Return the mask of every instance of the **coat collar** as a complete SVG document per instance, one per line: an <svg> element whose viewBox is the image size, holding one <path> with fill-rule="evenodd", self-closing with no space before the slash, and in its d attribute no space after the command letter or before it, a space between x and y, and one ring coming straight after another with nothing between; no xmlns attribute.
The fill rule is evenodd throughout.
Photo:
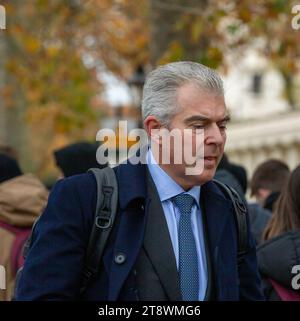
<svg viewBox="0 0 300 321"><path fill-rule="evenodd" d="M232 204L212 181L210 181L201 186L201 200L204 204L207 217L208 231L211 249L215 250L215 248L219 243L222 233L225 224L230 215L229 215L232 210ZM126 164L121 164L117 169L117 176L119 184L119 201L121 211L126 209L130 203L134 203L135 200L140 200L144 204L147 197L147 165L139 163L135 165L129 162Z"/></svg>
<svg viewBox="0 0 300 321"><path fill-rule="evenodd" d="M119 205L121 210L125 210L134 200L139 199L144 202L147 196L146 175L146 155L147 149L146 150L146 146L137 152L138 156L143 162L134 163L134 157L127 159L126 162L122 163L116 168L116 172L117 180L119 184Z"/></svg>
<svg viewBox="0 0 300 321"><path fill-rule="evenodd" d="M124 254L127 258L125 263L121 265L113 263L110 270L109 300L116 300L118 296L119 292L135 262L144 239L147 215L141 215L148 213L151 201L148 197L147 184L147 164L134 164L130 163L119 165L116 169L116 173L119 185L120 222L116 239L114 246L113 253L114 258L120 253ZM212 255L215 268L217 264L219 249L222 245L221 242L224 236L225 227L232 210L232 206L215 184L211 181L201 186L201 202L204 206L207 223L207 229L209 244L209 250ZM128 206L131 204L141 204L137 207L132 207ZM170 286L167 279L165 285L168 289ZM145 205L135 202L140 199ZM165 276L165 271L162 270L160 274Z"/></svg>
<svg viewBox="0 0 300 321"><path fill-rule="evenodd" d="M154 183L149 172L148 175L148 180L149 194L148 192L149 207L144 242L144 248L151 262L159 277L161 283L170 301L178 301L182 300L179 283L179 279L176 265L176 261L170 237L166 220L163 211L162 205Z"/></svg>

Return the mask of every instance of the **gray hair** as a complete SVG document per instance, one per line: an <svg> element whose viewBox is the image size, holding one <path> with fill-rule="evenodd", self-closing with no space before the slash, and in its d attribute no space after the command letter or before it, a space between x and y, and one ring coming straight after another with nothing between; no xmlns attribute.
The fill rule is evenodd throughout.
<svg viewBox="0 0 300 321"><path fill-rule="evenodd" d="M203 89L223 96L224 94L223 83L216 71L199 63L187 61L182 61L180 62L175 62L160 66L149 73L146 79L143 91L142 110L142 114L143 120L150 115L155 116L164 125L168 125L172 118L177 112L179 107L177 103L177 91L183 84L192 83Z"/></svg>

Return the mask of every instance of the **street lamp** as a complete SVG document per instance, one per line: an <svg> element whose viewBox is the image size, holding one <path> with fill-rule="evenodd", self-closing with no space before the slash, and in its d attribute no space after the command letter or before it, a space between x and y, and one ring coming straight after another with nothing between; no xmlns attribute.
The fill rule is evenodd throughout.
<svg viewBox="0 0 300 321"><path fill-rule="evenodd" d="M145 74L144 69L142 65L139 65L132 76L128 81L128 85L130 89L131 93L132 101L132 105L137 109L138 113L138 125L141 129L143 127L142 125L141 108L142 100L143 88L145 81Z"/></svg>

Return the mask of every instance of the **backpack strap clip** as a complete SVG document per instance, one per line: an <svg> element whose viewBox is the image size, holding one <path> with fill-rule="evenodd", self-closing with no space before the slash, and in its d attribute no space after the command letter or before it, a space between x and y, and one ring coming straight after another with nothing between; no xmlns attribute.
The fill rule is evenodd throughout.
<svg viewBox="0 0 300 321"><path fill-rule="evenodd" d="M97 200L94 224L91 231L86 254L86 261L84 267L82 285L81 284L80 295L82 296L86 290L89 284L96 276L99 272L102 256L108 239L113 226L117 211L118 201L118 185L114 170L110 166L102 169L94 168L89 170L95 177L97 185Z"/></svg>
<svg viewBox="0 0 300 321"><path fill-rule="evenodd" d="M113 193L114 190L112 186L102 186L103 200L102 204L100 204L101 206L95 218L95 224L98 228L102 229L106 229L111 227L112 223L111 210L111 201Z"/></svg>

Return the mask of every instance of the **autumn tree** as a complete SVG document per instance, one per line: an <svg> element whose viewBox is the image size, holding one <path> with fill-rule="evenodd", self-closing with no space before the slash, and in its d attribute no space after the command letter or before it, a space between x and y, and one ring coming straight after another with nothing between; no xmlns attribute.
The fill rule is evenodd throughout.
<svg viewBox="0 0 300 321"><path fill-rule="evenodd" d="M3 1L8 17L7 30L1 32L1 72L1 109L6 129L2 133L2 140L18 149L26 169L44 172L50 160L53 149L68 142L85 139L94 140L99 124L99 111L104 104L100 97L102 86L99 76L102 70L110 70L120 77L126 77L132 67L147 60L147 30L142 28L144 21L137 13L144 9L143 0L137 6L134 1L123 1L95 0L91 1L69 0L39 0L25 1L11 0Z"/></svg>
<svg viewBox="0 0 300 321"><path fill-rule="evenodd" d="M214 68L222 67L226 71L226 57L233 54L237 62L247 49L255 46L260 54L267 58L274 67L280 71L285 81L285 95L293 109L295 103L295 97L293 93L293 80L299 71L299 46L300 32L292 29L291 22L293 17L292 12L294 1L286 0L267 0L263 1L257 0L227 0L223 1L211 0L168 0L164 1L158 0L149 0L150 4L151 29L151 60L153 64L186 59L197 61Z"/></svg>
<svg viewBox="0 0 300 321"><path fill-rule="evenodd" d="M293 2L289 0L242 0L163 0L34 0L30 1L10 0L2 0L7 12L7 30L0 30L0 110L1 140L19 149L25 160L25 168L44 172L50 159L53 149L69 142L81 139L95 139L95 133L99 126L100 110L104 113L107 106L101 99L102 86L101 73L108 70L124 80L128 79L135 67L139 65L154 65L172 61L188 59L200 62L212 67L225 69L228 55L235 55L236 59L256 43L260 43L259 51L280 71L286 81L286 95L291 105L294 106L293 79L299 68L299 31L291 29L291 10Z"/></svg>

